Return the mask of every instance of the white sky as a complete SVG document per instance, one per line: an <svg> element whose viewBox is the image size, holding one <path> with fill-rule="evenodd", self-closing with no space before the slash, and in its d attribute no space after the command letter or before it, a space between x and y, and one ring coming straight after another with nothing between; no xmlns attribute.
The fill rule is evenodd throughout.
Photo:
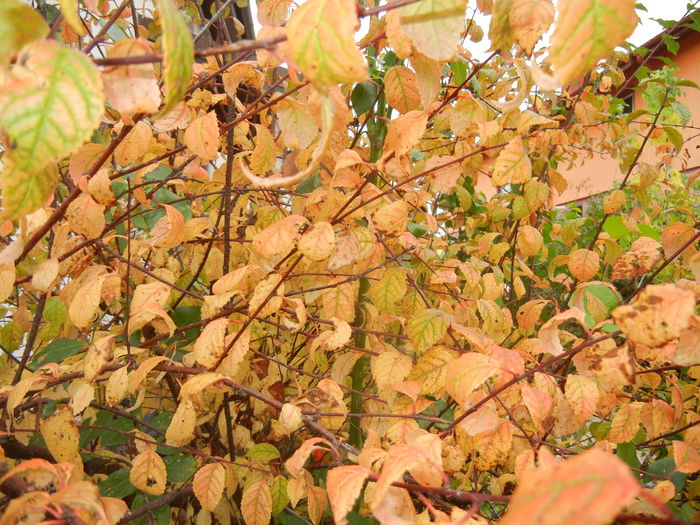
<svg viewBox="0 0 700 525"><path fill-rule="evenodd" d="M630 39L635 45L641 45L659 33L663 30L662 26L651 19L656 18L660 18L668 20L679 20L686 12L688 3L698 3L690 0L639 0L647 6L647 14L639 10L640 19L640 23ZM477 46L470 42L467 42L469 49L477 56L486 51L487 45ZM481 25L485 32L488 32L488 17L477 16L476 21ZM249 0L257 30L259 26L257 23L257 17L256 0ZM467 15L471 15L475 2L474 0L469 0ZM297 5L303 3L306 0L296 0ZM381 3L386 3L386 0Z"/></svg>

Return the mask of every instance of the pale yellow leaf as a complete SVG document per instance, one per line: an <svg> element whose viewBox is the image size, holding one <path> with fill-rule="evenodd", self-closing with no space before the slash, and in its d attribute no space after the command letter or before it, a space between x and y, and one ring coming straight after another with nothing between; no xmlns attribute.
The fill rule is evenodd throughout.
<svg viewBox="0 0 700 525"><path fill-rule="evenodd" d="M595 412L600 398L600 392L598 386L594 380L585 376L570 374L567 378L565 386L565 394L566 398L577 417L580 423L586 423Z"/></svg>
<svg viewBox="0 0 700 525"><path fill-rule="evenodd" d="M159 108L161 101L161 94L152 64L132 64L134 65L112 66L105 67L102 73L107 101L115 110L125 113L155 113ZM153 44L142 38L134 39L126 38L116 42L108 49L107 58L115 58L145 56L154 54Z"/></svg>
<svg viewBox="0 0 700 525"><path fill-rule="evenodd" d="M197 363L206 368L210 369L218 364L224 355L225 347L225 338L229 322L227 318L222 318L209 322L201 332L194 345L194 356Z"/></svg>
<svg viewBox="0 0 700 525"><path fill-rule="evenodd" d="M80 458L79 453L79 428L78 423L75 419L71 410L67 406L47 418L41 424L41 434L44 439L46 446L56 461L63 462L72 462Z"/></svg>
<svg viewBox="0 0 700 525"><path fill-rule="evenodd" d="M165 464L159 454L155 450L147 449L136 456L132 461L132 466L130 471L129 480L133 486L142 491L156 496L161 495L165 492L166 479L167 475Z"/></svg>
<svg viewBox="0 0 700 525"><path fill-rule="evenodd" d="M509 16L510 27L514 37L527 55L531 54L535 45L540 38L549 28L554 20L555 10L551 0L512 0Z"/></svg>
<svg viewBox="0 0 700 525"><path fill-rule="evenodd" d="M615 47L624 43L625 39L631 35L638 23L638 19L635 10L636 0L558 0L555 29L551 41L549 59L554 69L554 74L561 85L565 86L581 77L596 65L599 60L609 55Z"/></svg>
<svg viewBox="0 0 700 525"><path fill-rule="evenodd" d="M465 28L465 18L466 0L423 0L398 8L401 29L411 40L416 49L426 56L434 60L445 60L453 58L460 40L460 35Z"/></svg>
<svg viewBox="0 0 700 525"><path fill-rule="evenodd" d="M286 31L290 53L295 64L308 79L320 86L329 86L339 83L348 83L364 81L368 76L366 64L362 55L355 44L355 32L359 26L356 7L354 0L309 0L295 10L287 22Z"/></svg>
<svg viewBox="0 0 700 525"><path fill-rule="evenodd" d="M165 437L167 443L176 446L183 446L189 443L194 436L194 431L196 426L197 412L191 397L185 397L179 404L177 409L173 415L171 422L166 431Z"/></svg>
<svg viewBox="0 0 700 525"><path fill-rule="evenodd" d="M612 313L612 317L619 328L633 341L652 347L660 346L680 336L682 331L688 326L694 312L695 302L694 293L672 284L648 285L635 299L632 304L617 307Z"/></svg>
<svg viewBox="0 0 700 525"><path fill-rule="evenodd" d="M498 156L495 163L492 174L491 179L494 186L498 187L510 184L521 184L527 182L532 177L532 167L531 162L525 147L520 137L512 138Z"/></svg>
<svg viewBox="0 0 700 525"><path fill-rule="evenodd" d="M328 259L335 249L336 244L334 228L329 222L316 222L306 229L299 239L298 246L299 252L312 261L322 261Z"/></svg>

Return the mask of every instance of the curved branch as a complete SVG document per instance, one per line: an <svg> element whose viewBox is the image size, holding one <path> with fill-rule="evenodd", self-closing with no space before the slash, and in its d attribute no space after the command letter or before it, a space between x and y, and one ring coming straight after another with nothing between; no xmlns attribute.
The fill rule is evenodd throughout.
<svg viewBox="0 0 700 525"><path fill-rule="evenodd" d="M280 176L264 177L260 177L254 174L239 157L239 164L243 173L252 184L265 188L279 188L295 184L312 175L320 165L322 158L328 147L333 130L335 115L335 110L332 98L328 95L323 97L322 114L322 132L321 137L315 149L310 163L305 169L295 174L284 177Z"/></svg>

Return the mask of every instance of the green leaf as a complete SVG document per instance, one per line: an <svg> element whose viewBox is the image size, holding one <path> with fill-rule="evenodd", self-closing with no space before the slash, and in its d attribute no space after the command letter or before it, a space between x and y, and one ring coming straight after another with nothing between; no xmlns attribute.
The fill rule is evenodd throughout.
<svg viewBox="0 0 700 525"><path fill-rule="evenodd" d="M171 0L158 0L157 5L163 31L162 44L164 59L164 81L166 94L164 105L159 114L160 117L171 110L184 96L188 88L193 68L194 54L194 46L190 32L181 13Z"/></svg>
<svg viewBox="0 0 700 525"><path fill-rule="evenodd" d="M33 357L31 363L31 367L39 367L51 363L60 363L66 359L80 352L86 346L83 342L67 339L58 339L53 341L38 351Z"/></svg>
<svg viewBox="0 0 700 525"><path fill-rule="evenodd" d="M111 497L119 499L123 499L138 490L131 484L128 471L121 469L111 474L103 481L99 484L100 494L104 497Z"/></svg>
<svg viewBox="0 0 700 525"><path fill-rule="evenodd" d="M166 468L168 481L179 483L187 481L196 472L197 468L196 462L193 456L181 454L174 454L163 458Z"/></svg>
<svg viewBox="0 0 700 525"><path fill-rule="evenodd" d="M444 336L447 330L447 321L444 314L440 311L436 309L424 309L409 319L407 326L408 335L417 352L421 352L434 344Z"/></svg>
<svg viewBox="0 0 700 525"><path fill-rule="evenodd" d="M603 226L603 230L614 239L619 239L627 235L631 232L625 227L621 217L619 215L615 215L607 218Z"/></svg>
<svg viewBox="0 0 700 525"><path fill-rule="evenodd" d="M287 491L288 480L282 476L276 476L272 482L270 490L272 505L271 512L272 516L276 516L282 512L289 503L289 499Z"/></svg>
<svg viewBox="0 0 700 525"><path fill-rule="evenodd" d="M373 105L378 95L379 89L374 83L367 81L361 82L355 85L351 95L351 103L356 115L359 116L368 111Z"/></svg>
<svg viewBox="0 0 700 525"><path fill-rule="evenodd" d="M49 34L50 28L38 12L31 7L17 0L4 0L0 4L0 40L0 65L8 63L12 53L19 50L28 43L44 38Z"/></svg>
<svg viewBox="0 0 700 525"><path fill-rule="evenodd" d="M457 60L450 63L450 68L452 72L453 76L453 80L455 85L460 85L466 80L467 76L467 63L461 60Z"/></svg>
<svg viewBox="0 0 700 525"><path fill-rule="evenodd" d="M674 473L676 467L673 459L669 457L666 457L653 462L649 464L648 471L649 473L664 477L670 475L669 479L673 484L677 492L682 491L686 483L688 475L683 473L677 472Z"/></svg>
<svg viewBox="0 0 700 525"><path fill-rule="evenodd" d="M280 453L276 447L268 443L260 443L255 445L249 450L246 453L246 457L265 463L281 457Z"/></svg>
<svg viewBox="0 0 700 525"><path fill-rule="evenodd" d="M636 453L636 446L632 443L623 443L617 445L616 450L616 455L621 459L628 465L633 468L640 468L641 465Z"/></svg>
<svg viewBox="0 0 700 525"><path fill-rule="evenodd" d="M3 176L3 205L5 216L17 218L38 208L52 191L52 185L57 176L56 167L52 163L73 151L91 137L101 120L104 102L102 79L99 71L87 56L73 49L61 46L58 42L48 40L33 43L25 47L22 54L0 89L0 126L8 136L9 146Z"/></svg>
<svg viewBox="0 0 700 525"><path fill-rule="evenodd" d="M663 126L663 129L667 136L669 141L673 145L675 149L677 154L680 153L683 147L685 140L682 134L675 128L671 126Z"/></svg>

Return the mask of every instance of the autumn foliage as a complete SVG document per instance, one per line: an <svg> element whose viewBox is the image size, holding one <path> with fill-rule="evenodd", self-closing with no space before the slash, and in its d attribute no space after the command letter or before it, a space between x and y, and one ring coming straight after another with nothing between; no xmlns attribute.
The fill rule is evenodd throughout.
<svg viewBox="0 0 700 525"><path fill-rule="evenodd" d="M700 292L699 216L697 177L681 174L691 115L683 96L698 86L680 77L672 61L642 62L675 43L671 32L646 53L626 43L644 6L634 0L314 0L257 0L257 40L239 40L233 2L216 1L210 14L193 0L49 0L34 8L22 0L0 1L0 122L2 211L0 217L0 523L13 523L382 524L529 525L697 522L700 518L700 321L696 305ZM616 159L624 177L616 189L581 206L555 206L571 168L598 154ZM634 88L645 103L630 112L621 99ZM643 64L633 76L625 67L631 58Z"/></svg>

